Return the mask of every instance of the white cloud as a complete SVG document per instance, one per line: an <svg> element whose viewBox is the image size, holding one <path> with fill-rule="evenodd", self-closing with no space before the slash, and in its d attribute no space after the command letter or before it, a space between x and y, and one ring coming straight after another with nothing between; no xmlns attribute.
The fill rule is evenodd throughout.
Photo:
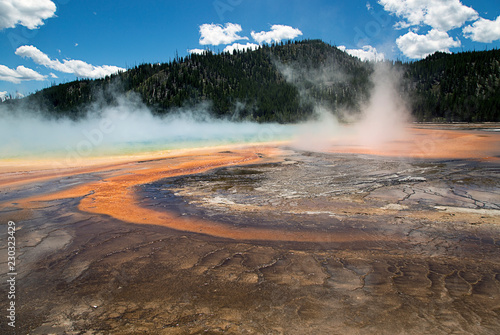
<svg viewBox="0 0 500 335"><path fill-rule="evenodd" d="M203 54L208 50L204 49L198 49L194 48L196 49L188 49L187 51L192 54Z"/></svg>
<svg viewBox="0 0 500 335"><path fill-rule="evenodd" d="M46 76L44 76L37 72L31 69L27 68L23 66L19 66L15 69L11 69L4 65L0 65L0 81L6 81L11 82L17 84L23 81L28 81L32 80L41 81L45 80Z"/></svg>
<svg viewBox="0 0 500 335"><path fill-rule="evenodd" d="M403 21L398 21L400 22L396 22L396 24L394 26L395 29L398 30L405 29L411 27L411 24L407 22Z"/></svg>
<svg viewBox="0 0 500 335"><path fill-rule="evenodd" d="M259 44L263 42L269 43L274 42L279 42L284 39L293 39L303 34L299 29L284 25L271 25L271 31L266 32L264 31L257 33L253 31L251 33L252 38Z"/></svg>
<svg viewBox="0 0 500 335"><path fill-rule="evenodd" d="M95 66L80 60L63 60L63 62L59 61L58 59L52 60L45 54L34 46L29 46L25 45L20 47L16 50L15 54L19 56L30 58L36 63L57 71L74 74L79 77L90 78L100 78L122 71L126 69L115 66L104 65L102 66Z"/></svg>
<svg viewBox="0 0 500 335"><path fill-rule="evenodd" d="M58 78L58 76L53 73L50 73L50 77L53 78Z"/></svg>
<svg viewBox="0 0 500 335"><path fill-rule="evenodd" d="M252 43L242 44L238 43L234 43L234 44L226 46L223 51L232 53L235 50L239 50L243 51L248 49L253 50L257 49L260 46L257 44Z"/></svg>
<svg viewBox="0 0 500 335"><path fill-rule="evenodd" d="M386 58L385 57L384 53L381 53L377 52L376 48L369 45L365 45L362 49L348 49L347 50L345 46L340 46L337 48L343 51L344 51L352 56L357 57L363 61L382 61Z"/></svg>
<svg viewBox="0 0 500 335"><path fill-rule="evenodd" d="M465 22L477 19L479 14L473 9L462 4L460 0L378 0L378 3L383 6L385 10L405 20L396 24L395 28L425 24L442 31L447 31L456 28L461 27Z"/></svg>
<svg viewBox="0 0 500 335"><path fill-rule="evenodd" d="M235 41L244 39L248 40L248 37L243 37L236 34L242 31L240 24L226 23L225 26L218 24L203 24L199 27L200 35L199 43L202 45L212 45L229 44Z"/></svg>
<svg viewBox="0 0 500 335"><path fill-rule="evenodd" d="M495 21L493 21L482 18L472 24L472 26L468 26L463 28L463 32L465 37L477 42L491 43L496 40L500 40L500 17L499 15Z"/></svg>
<svg viewBox="0 0 500 335"><path fill-rule="evenodd" d="M411 31L404 35L397 38L396 43L405 56L414 59L419 59L438 51L450 53L449 48L454 47L458 47L462 44L459 40L455 40L445 32L433 29L425 35L419 35Z"/></svg>
<svg viewBox="0 0 500 335"><path fill-rule="evenodd" d="M2 101L6 100L8 96L8 92L6 91L0 91L0 101Z"/></svg>
<svg viewBox="0 0 500 335"><path fill-rule="evenodd" d="M29 29L35 29L44 24L43 20L53 17L55 14L56 6L51 0L0 0L0 30L7 28L13 28L19 24L28 28Z"/></svg>

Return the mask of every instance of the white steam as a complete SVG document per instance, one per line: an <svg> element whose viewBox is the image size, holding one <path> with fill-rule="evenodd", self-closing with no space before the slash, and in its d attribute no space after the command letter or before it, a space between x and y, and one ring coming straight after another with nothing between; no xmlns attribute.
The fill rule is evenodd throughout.
<svg viewBox="0 0 500 335"><path fill-rule="evenodd" d="M303 124L299 128L299 132L294 142L294 147L305 150L324 152L332 150L336 146L344 146L359 147L367 149L382 149L388 144L407 139L407 127L411 119L409 111L404 100L400 95L397 90L401 77L395 70L385 63L374 63L374 72L372 76L373 88L368 102L362 106L360 114L344 110L335 113L319 103L314 107L314 120ZM337 114L343 120L347 120L347 124L340 123ZM289 73L285 71L283 75L287 76ZM317 73L318 69L313 71Z"/></svg>
<svg viewBox="0 0 500 335"><path fill-rule="evenodd" d="M329 151L336 146L359 146L376 149L383 147L388 143L404 139L409 113L397 91L399 77L388 65L377 63L373 76L374 88L369 101L362 109L362 113L354 114L345 111L341 114L343 120L350 120L349 125L341 124L332 111L320 104L315 107L315 120L298 125L260 124L252 122L234 122L227 119L215 119L209 116L206 106L201 105L196 108L172 111L164 117L154 116L138 97L133 95L118 97L116 105L103 107L97 104L87 112L87 118L77 121L67 119L49 120L41 113L35 114L19 110L15 112L0 108L0 159L33 157L40 158L63 157L70 163L77 164L89 157L165 150L190 147L203 147L229 144L286 140L295 137L295 147L306 150L319 151ZM329 82L342 80L337 72L329 71L315 77L320 82L325 79ZM291 71L288 75L295 77Z"/></svg>
<svg viewBox="0 0 500 335"><path fill-rule="evenodd" d="M314 110L315 119L301 124L298 126L298 130L295 138L293 142L293 147L300 150L323 152L328 151L331 147L334 141L334 137L341 138L340 134L344 133L344 129L339 123L337 119L329 109L323 106L317 105Z"/></svg>
<svg viewBox="0 0 500 335"><path fill-rule="evenodd" d="M39 157L37 158L64 157L74 163L89 157L104 155L125 154L148 151L166 150L178 148L211 146L235 143L274 141L289 137L291 133L287 127L276 124L260 124L249 122L233 122L210 117L203 105L187 110L174 111L164 117L154 116L148 108L140 102L137 97L119 97L117 105L101 108L95 107L89 111L86 118L76 121L66 119L50 120L40 115L20 112L9 115L7 111L0 109L0 158Z"/></svg>
<svg viewBox="0 0 500 335"><path fill-rule="evenodd" d="M400 75L384 63L376 63L374 73L372 79L374 83L374 87L368 104L363 107L361 117L355 126L357 133L358 144L363 146L377 149L383 147L386 143L404 140L407 136L407 126L410 120L410 113L404 101L397 91L397 86L400 82Z"/></svg>

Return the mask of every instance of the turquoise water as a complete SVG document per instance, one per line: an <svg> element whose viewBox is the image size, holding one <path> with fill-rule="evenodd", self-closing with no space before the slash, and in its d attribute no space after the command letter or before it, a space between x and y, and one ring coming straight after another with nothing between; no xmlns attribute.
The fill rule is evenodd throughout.
<svg viewBox="0 0 500 335"><path fill-rule="evenodd" d="M295 126L274 124L261 124L246 122L213 121L207 122L166 122L158 119L156 124L150 120L135 120L138 122L115 122L112 127L97 121L91 122L73 123L69 122L55 123L44 121L33 124L22 124L12 125L11 129L0 135L0 159L31 158L62 158L83 159L87 157L97 157L119 155L125 155L188 148L221 146L242 143L253 143L288 140L292 138L295 132Z"/></svg>

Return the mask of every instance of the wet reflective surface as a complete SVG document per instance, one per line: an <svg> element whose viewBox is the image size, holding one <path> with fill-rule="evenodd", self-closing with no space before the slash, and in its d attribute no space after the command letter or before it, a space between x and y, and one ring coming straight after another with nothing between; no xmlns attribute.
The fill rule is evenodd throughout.
<svg viewBox="0 0 500 335"><path fill-rule="evenodd" d="M500 328L500 164L473 159L408 159L349 154L306 152L284 146L278 151L268 151L258 148L245 152L238 149L142 162L2 188L0 195L3 237L8 219L16 221L18 249L17 305L18 333L43 334L199 334L351 334L370 333L393 334L497 334ZM125 184L127 197L118 198L116 205L104 197L110 184L115 191ZM127 223L119 216L133 211L134 215ZM9 328L2 323L2 333L9 334ZM199 170L210 161L221 162ZM2 240L2 253L7 248Z"/></svg>

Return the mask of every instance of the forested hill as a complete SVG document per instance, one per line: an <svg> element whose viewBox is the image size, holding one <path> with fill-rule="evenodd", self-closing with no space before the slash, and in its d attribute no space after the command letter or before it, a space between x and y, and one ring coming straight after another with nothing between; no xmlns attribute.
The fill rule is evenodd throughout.
<svg viewBox="0 0 500 335"><path fill-rule="evenodd" d="M202 55L192 54L184 58L176 58L169 63L140 65L118 74L97 80L84 79L47 88L22 99L6 100L3 105L9 107L21 104L45 110L53 116L65 116L76 119L84 115L88 105L94 103L113 104L120 95L136 92L155 114L164 114L180 108L190 108L201 104L217 117L229 117L240 120L294 122L306 119L311 115L315 104L319 103L330 108L334 113L342 109L356 110L369 98L373 66L319 40L307 40L262 46L258 50L216 54L207 51ZM500 50L451 54L437 53L416 63L389 63L403 72L404 83L400 85L401 93L410 99L414 114L419 121L500 121Z"/></svg>
<svg viewBox="0 0 500 335"><path fill-rule="evenodd" d="M500 121L500 49L487 51L458 53L454 54L436 53L422 60L405 65L405 75L408 80L409 92L412 99L412 105L413 113L418 120L431 121L462 121L467 122Z"/></svg>
<svg viewBox="0 0 500 335"><path fill-rule="evenodd" d="M353 106L366 98L369 90L369 76L372 70L370 66L336 48L319 41L304 41L268 46L261 46L258 50L216 54L207 51L204 55L192 54L184 58L177 58L168 63L158 64L141 64L122 73L97 80L84 79L47 88L24 99L31 102L26 105L34 106L43 105L42 110L48 110L54 115L61 115L77 118L83 115L87 105L93 102L108 104L123 93L136 92L155 114L163 114L179 108L188 108L195 107L201 103L215 116L262 122L272 121L283 122L293 122L306 119L312 112L314 102L309 97L315 97L333 102L335 106ZM336 69L343 74L341 78L324 78L327 84L319 83L313 74L325 68Z"/></svg>

